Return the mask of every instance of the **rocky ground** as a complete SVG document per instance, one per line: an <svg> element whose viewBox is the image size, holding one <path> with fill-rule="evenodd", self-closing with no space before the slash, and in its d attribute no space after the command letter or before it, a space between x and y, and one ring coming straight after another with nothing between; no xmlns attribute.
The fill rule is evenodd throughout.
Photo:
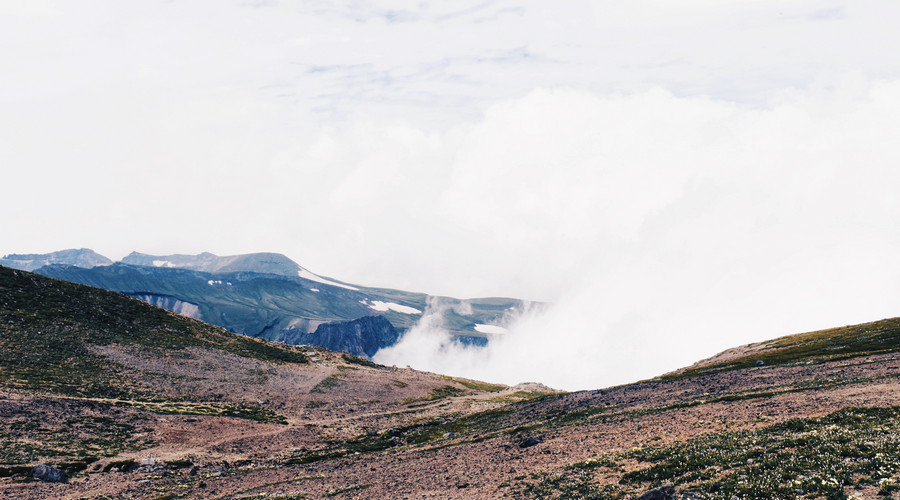
<svg viewBox="0 0 900 500"><path fill-rule="evenodd" d="M49 416L39 425L53 432L54 426L91 417L107 417L134 428L114 455L98 460L63 484L42 483L22 476L0 479L0 493L11 498L73 498L106 496L120 498L267 498L271 497L470 498L579 496L566 481L578 470L584 496L633 497L674 477L622 484L627 473L647 469L654 462L629 455L633 450L682 443L698 436L761 429L791 419L821 417L846 407L888 407L900 405L900 356L885 354L811 365L756 367L693 378L647 382L603 390L549 396L510 403L512 399L536 397L536 392L515 395L515 388L428 399L431 392L409 388L440 376L407 370L386 369L366 371L362 381L335 356L303 371L316 372L316 378L304 382L304 389L280 395L277 410L288 418L288 424L250 421L229 416L167 415L101 402L9 394L0 402L5 421L38 419L37 414ZM841 488L843 493L873 499L882 488L865 482ZM352 395L336 386L313 393L322 379L344 373L343 385L354 387ZM251 397L278 397L262 383ZM382 399L389 386L400 392L393 401ZM135 463L111 472L109 465L130 460ZM579 469L573 466L593 461L604 465ZM347 445L361 436L374 444ZM888 476L896 481L896 468ZM689 491L690 482L678 486ZM25 443L27 432L16 443ZM530 437L535 444L524 446Z"/></svg>

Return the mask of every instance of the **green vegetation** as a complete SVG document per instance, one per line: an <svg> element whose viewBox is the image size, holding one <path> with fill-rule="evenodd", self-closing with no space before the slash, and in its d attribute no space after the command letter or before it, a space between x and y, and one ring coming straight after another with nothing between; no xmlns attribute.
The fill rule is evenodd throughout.
<svg viewBox="0 0 900 500"><path fill-rule="evenodd" d="M346 353L342 353L342 358L345 362L358 365L374 368L384 368L384 366L380 365L362 357Z"/></svg>
<svg viewBox="0 0 900 500"><path fill-rule="evenodd" d="M369 484L365 484L363 485L357 485L345 488L330 491L325 494L326 497L332 497L343 494L363 490L373 485Z"/></svg>
<svg viewBox="0 0 900 500"><path fill-rule="evenodd" d="M0 418L0 464L25 464L40 461L48 461L59 464L70 472L81 470L102 456L113 456L121 452L139 449L150 444L149 437L142 434L136 425L139 421L123 417L115 418L87 414L65 418L55 418L54 414L62 411L49 402L42 407L20 408L15 417Z"/></svg>
<svg viewBox="0 0 900 500"><path fill-rule="evenodd" d="M261 422L284 424L288 423L286 418L268 409L246 404L224 403L198 403L178 401L155 402L139 401L113 400L109 403L116 406L132 407L156 413L166 414L189 415L219 416L241 418Z"/></svg>
<svg viewBox="0 0 900 500"><path fill-rule="evenodd" d="M900 351L900 317L863 324L836 328L788 336L768 342L763 350L725 362L691 369L662 377L661 380L672 380L697 376L712 373L756 366L759 361L764 365L809 364L861 356Z"/></svg>
<svg viewBox="0 0 900 500"><path fill-rule="evenodd" d="M457 378L448 376L443 376L444 380L449 380L455 382L473 390L489 392L498 392L507 388L507 386L499 384L494 384L483 382L466 379Z"/></svg>
<svg viewBox="0 0 900 500"><path fill-rule="evenodd" d="M372 453L382 451L397 446L400 442L392 438L389 432L384 434L370 436L366 435L359 436L340 445L324 449L309 451L290 458L285 462L288 464L304 464L341 458L350 455Z"/></svg>
<svg viewBox="0 0 900 500"><path fill-rule="evenodd" d="M401 404L407 404L429 402L451 397L461 396L468 394L467 390L449 385L445 385L431 389L429 395L423 398L414 398L401 401Z"/></svg>
<svg viewBox="0 0 900 500"><path fill-rule="evenodd" d="M110 472L114 468L120 471L128 471L135 466L135 461L131 459L126 459L128 460L114 461L109 463L103 468L103 472Z"/></svg>
<svg viewBox="0 0 900 500"><path fill-rule="evenodd" d="M535 475L536 481L524 484L523 491L531 496L578 498L592 497L619 498L670 482L683 491L692 491L718 498L768 499L773 498L845 498L844 487L876 486L882 496L900 489L896 482L900 461L900 407L887 408L846 408L821 418L799 418L768 426L757 430L710 433L688 441L644 447L622 452L604 454L592 460L576 463L555 474ZM638 470L622 473L625 463L640 463ZM606 478L606 485L600 486L600 478Z"/></svg>
<svg viewBox="0 0 900 500"><path fill-rule="evenodd" d="M336 387L340 385L343 380L339 374L335 374L327 377L320 382L310 390L310 393L324 393L331 389Z"/></svg>

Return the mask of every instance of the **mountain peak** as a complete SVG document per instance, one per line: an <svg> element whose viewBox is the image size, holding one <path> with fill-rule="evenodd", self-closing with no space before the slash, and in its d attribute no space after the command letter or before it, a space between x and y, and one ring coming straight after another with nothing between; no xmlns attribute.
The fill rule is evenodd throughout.
<svg viewBox="0 0 900 500"><path fill-rule="evenodd" d="M0 259L0 265L8 267L27 271L31 271L47 265L56 264L63 264L86 268L113 264L112 260L89 249L85 248L78 249L69 249L43 254L9 254Z"/></svg>
<svg viewBox="0 0 900 500"><path fill-rule="evenodd" d="M207 251L196 255L176 254L160 256L133 252L121 260L123 263L149 267L179 268L212 273L239 272L252 272L283 275L288 276L297 276L302 268L298 264L282 254L265 252L226 256L218 256Z"/></svg>

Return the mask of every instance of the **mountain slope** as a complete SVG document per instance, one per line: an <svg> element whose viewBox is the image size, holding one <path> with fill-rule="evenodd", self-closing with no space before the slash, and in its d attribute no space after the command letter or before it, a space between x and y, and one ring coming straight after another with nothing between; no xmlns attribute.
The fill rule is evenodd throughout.
<svg viewBox="0 0 900 500"><path fill-rule="evenodd" d="M697 366L714 368L599 390L554 395L538 386L507 387L425 373L381 367L359 358L308 347L284 347L235 335L118 295L0 267L0 496L15 498L79 497L180 498L346 497L363 498L636 498L654 488L658 498L674 498L675 491L689 498L896 498L900 461L900 319L791 336L737 349ZM67 484L37 483L28 478L30 467L42 460L74 474ZM64 373L72 360L85 355L102 375ZM762 366L751 360L761 353L767 356Z"/></svg>

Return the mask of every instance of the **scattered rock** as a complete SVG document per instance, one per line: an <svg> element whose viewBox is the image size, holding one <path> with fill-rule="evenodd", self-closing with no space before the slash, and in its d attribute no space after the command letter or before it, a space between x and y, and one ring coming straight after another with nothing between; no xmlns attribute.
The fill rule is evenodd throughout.
<svg viewBox="0 0 900 500"><path fill-rule="evenodd" d="M650 490L641 495L638 500L677 500L674 484L670 483Z"/></svg>
<svg viewBox="0 0 900 500"><path fill-rule="evenodd" d="M395 437L399 436L403 433L401 431L395 428L392 428L387 431L387 432L389 436Z"/></svg>
<svg viewBox="0 0 900 500"><path fill-rule="evenodd" d="M447 432L443 434L443 438L451 438L456 436L456 433L454 432Z"/></svg>
<svg viewBox="0 0 900 500"><path fill-rule="evenodd" d="M543 442L542 438L538 437L531 437L523 439L519 443L519 448L527 448L538 444Z"/></svg>
<svg viewBox="0 0 900 500"><path fill-rule="evenodd" d="M757 367L765 365L765 362L762 360L758 360L755 362L755 366L757 366Z"/></svg>
<svg viewBox="0 0 900 500"><path fill-rule="evenodd" d="M67 479L65 472L45 464L42 463L35 466L32 470L32 476L36 479L47 482L60 483L65 482Z"/></svg>

